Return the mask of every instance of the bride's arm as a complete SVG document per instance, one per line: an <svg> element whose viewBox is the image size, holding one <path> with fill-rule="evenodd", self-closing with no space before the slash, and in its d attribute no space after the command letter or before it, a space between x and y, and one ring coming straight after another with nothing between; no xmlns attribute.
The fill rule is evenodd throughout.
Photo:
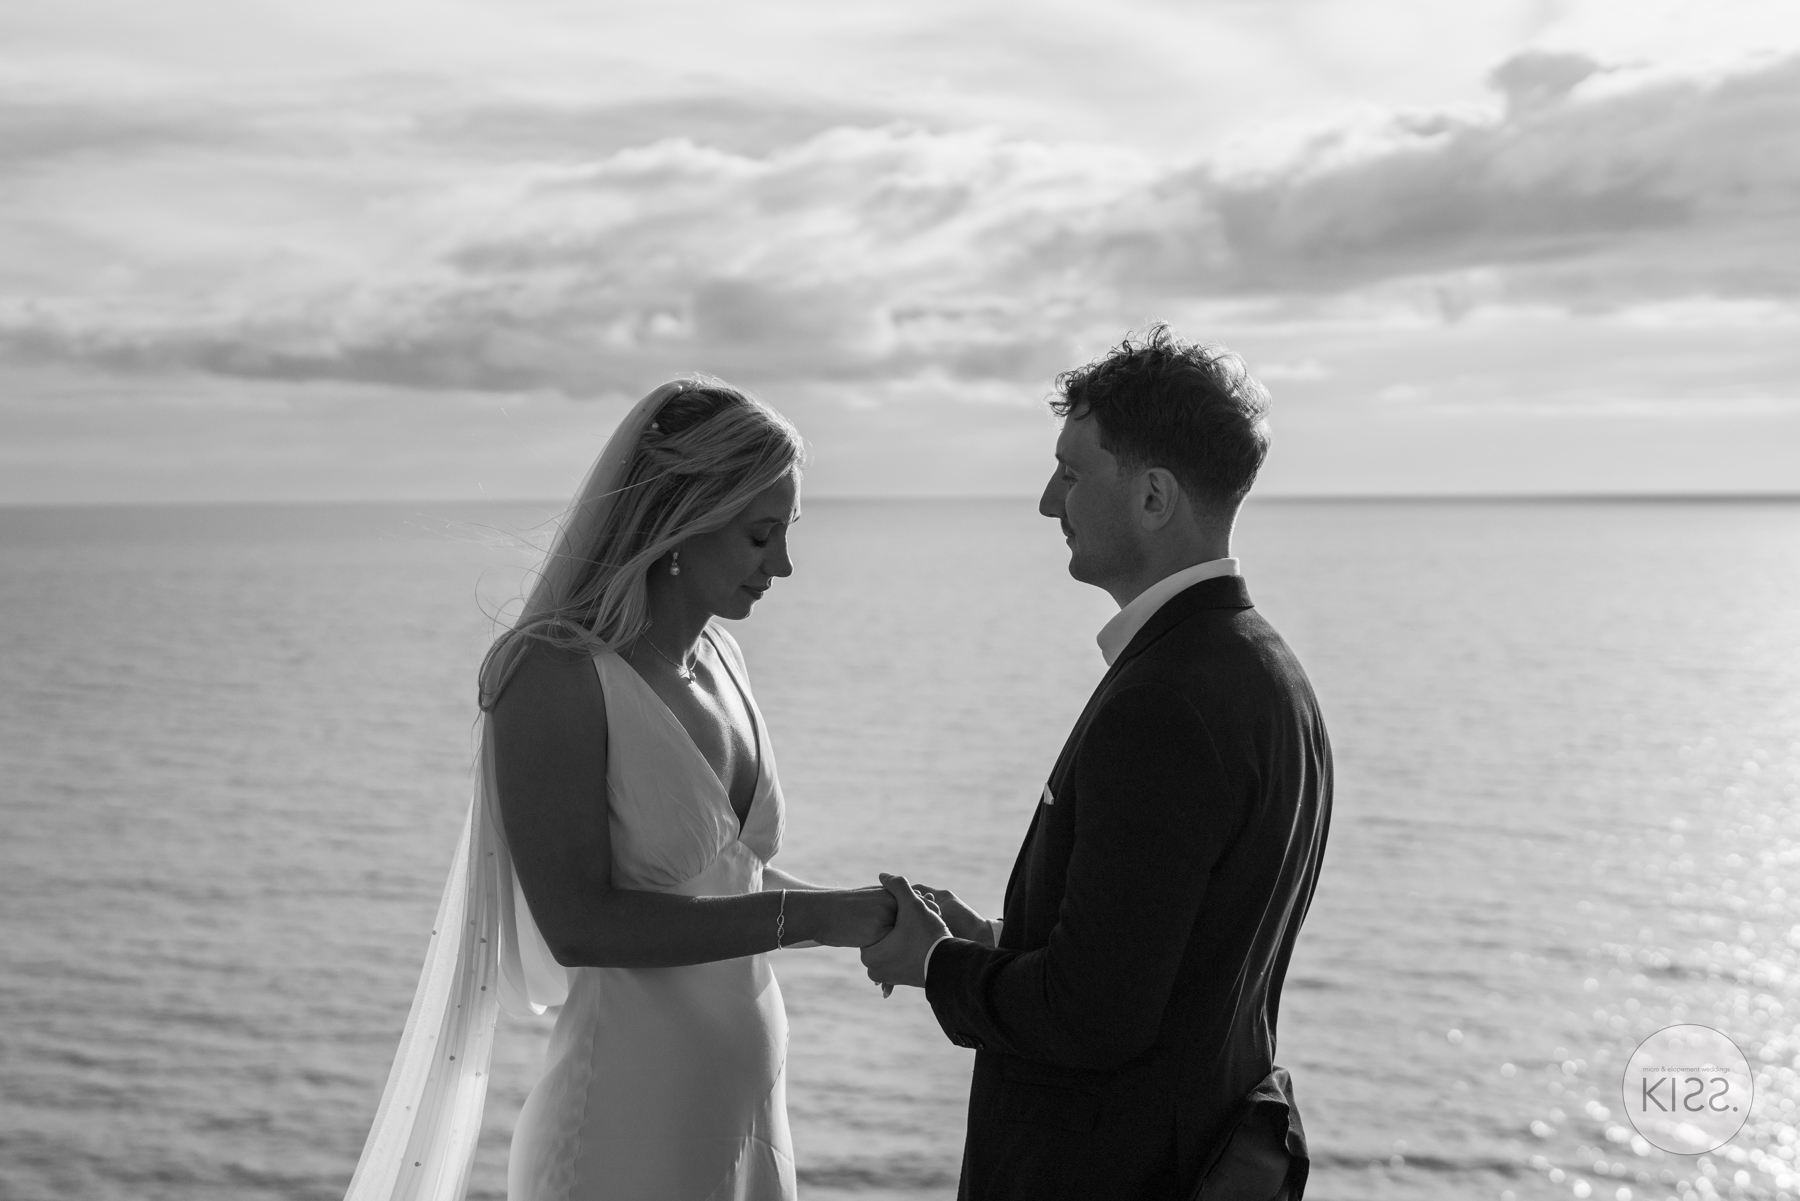
<svg viewBox="0 0 1800 1201"><path fill-rule="evenodd" d="M832 891L830 886L811 883L803 880L781 869L765 864L762 887L764 891L786 890L805 891Z"/></svg>
<svg viewBox="0 0 1800 1201"><path fill-rule="evenodd" d="M559 962L567 966L657 967L686 965L747 956L775 947L778 912L783 915L783 945L809 940L837 946L862 946L880 939L892 924L895 905L884 889L820 890L796 883L783 901L780 891L725 897L689 897L613 887L606 782L607 753L605 699L591 660L538 643L528 647L488 719L493 725L499 805L516 872L542 935Z"/></svg>
<svg viewBox="0 0 1800 1201"><path fill-rule="evenodd" d="M782 869L764 865L762 888L764 892L787 890L797 892L825 892L832 891L829 886L814 884L800 879ZM797 941L784 937L782 946L796 949L821 945L817 942L812 940L801 940ZM793 903L790 897L789 905Z"/></svg>

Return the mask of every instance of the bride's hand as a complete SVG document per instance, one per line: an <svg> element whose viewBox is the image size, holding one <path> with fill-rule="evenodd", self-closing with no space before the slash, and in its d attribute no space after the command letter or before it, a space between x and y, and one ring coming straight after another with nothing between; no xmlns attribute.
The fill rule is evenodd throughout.
<svg viewBox="0 0 1800 1201"><path fill-rule="evenodd" d="M893 928L897 911L896 899L884 888L877 886L856 889L828 890L792 895L789 900L804 898L801 903L813 911L807 924L816 932L811 936L823 945L860 948L879 941Z"/></svg>
<svg viewBox="0 0 1800 1201"><path fill-rule="evenodd" d="M991 945L992 935L987 920L966 904L952 890L914 883L913 889L929 904L936 908L952 935L957 938Z"/></svg>

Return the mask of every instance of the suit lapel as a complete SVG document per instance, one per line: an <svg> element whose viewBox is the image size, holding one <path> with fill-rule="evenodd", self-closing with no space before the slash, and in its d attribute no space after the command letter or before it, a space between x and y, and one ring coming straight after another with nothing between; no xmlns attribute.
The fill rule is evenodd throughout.
<svg viewBox="0 0 1800 1201"><path fill-rule="evenodd" d="M1195 613L1208 609L1253 607L1246 586L1241 576L1224 576L1202 581L1179 593L1161 606L1129 642L1095 687L1063 746L1046 783L1054 795L1063 791L1065 773L1095 710L1107 694L1112 682L1124 667L1170 630ZM1004 908L1010 910L1017 885L1045 807L1040 801L1019 851L1003 897Z"/></svg>
<svg viewBox="0 0 1800 1201"><path fill-rule="evenodd" d="M1173 597L1154 613L1116 658L1095 688L1065 743L1049 777L1053 789L1066 768L1096 707L1105 696L1113 680L1125 666L1166 633L1195 613L1207 609L1252 607L1246 585L1240 576L1227 576L1201 581Z"/></svg>
<svg viewBox="0 0 1800 1201"><path fill-rule="evenodd" d="M1049 785L1053 791L1060 785L1062 775L1094 712L1124 662L1122 655L1107 670L1092 692L1084 708L1070 732L1049 776Z"/></svg>

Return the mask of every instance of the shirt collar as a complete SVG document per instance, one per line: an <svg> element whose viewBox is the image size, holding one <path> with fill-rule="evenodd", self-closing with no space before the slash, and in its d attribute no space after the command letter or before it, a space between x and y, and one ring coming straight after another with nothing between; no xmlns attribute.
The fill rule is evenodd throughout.
<svg viewBox="0 0 1800 1201"><path fill-rule="evenodd" d="M1166 602L1193 585L1208 579L1239 574L1239 560L1228 556L1196 564L1175 573L1152 585L1126 605L1099 631L1096 640L1106 663L1111 666L1137 633Z"/></svg>

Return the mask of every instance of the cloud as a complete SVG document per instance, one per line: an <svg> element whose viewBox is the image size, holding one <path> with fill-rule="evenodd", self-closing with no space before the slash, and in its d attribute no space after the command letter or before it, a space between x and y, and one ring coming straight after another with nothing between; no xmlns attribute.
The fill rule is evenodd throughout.
<svg viewBox="0 0 1800 1201"><path fill-rule="evenodd" d="M1067 354L1066 330L1035 328L1027 309L1037 300L1055 301L1020 252L1063 212L1103 205L1148 175L1139 159L1107 151L1062 151L979 132L944 134L897 125L835 128L761 156L731 152L676 138L575 165L537 165L487 184L422 196L411 211L425 228L412 257L366 279L324 279L305 289L269 292L242 278L202 296L164 295L129 312L95 294L20 297L0 311L0 345L30 361L70 358L133 372L181 367L245 377L358 379L432 387L513 389L546 386L582 395L640 386L644 376L698 366L778 380L888 377L943 367L962 376L1015 375Z"/></svg>
<svg viewBox="0 0 1800 1201"><path fill-rule="evenodd" d="M1234 176L1206 163L1162 183L1156 203L1099 238L1093 250L1117 278L1177 294L1336 293L1399 278L1503 269L1506 294L1605 305L1657 293L1793 294L1800 282L1800 257L1789 253L1795 242L1800 149L1787 132L1800 124L1800 57L1718 81L1688 79L1635 81L1577 56L1533 54L1510 59L1493 74L1508 103L1498 113L1404 114L1322 130L1277 168Z"/></svg>
<svg viewBox="0 0 1800 1201"><path fill-rule="evenodd" d="M1534 50L1519 53L1508 59L1490 73L1489 80L1505 97L1509 113L1523 113L1548 107L1565 99L1574 88L1600 71L1600 63L1581 53Z"/></svg>
<svg viewBox="0 0 1800 1201"><path fill-rule="evenodd" d="M991 129L940 128L776 97L730 102L708 95L591 107L536 103L421 104L411 119L334 124L329 114L217 113L195 118L16 107L0 118L0 162L84 152L146 185L129 227L57 211L55 200L96 184L101 163L39 166L37 191L7 203L8 221L91 242L92 275L58 288L42 267L12 269L12 297L0 301L0 350L20 362L80 362L124 373L191 371L227 378L360 381L420 389L612 395L694 367L769 386L809 381L875 392L897 381L1040 383L1144 318L1205 305L1237 328L1391 321L1452 325L1488 308L1604 313L1649 303L1793 297L1800 293L1800 145L1800 58L1710 76L1662 77L1568 53L1530 52L1493 71L1497 102L1484 108L1352 117L1315 130L1278 158L1249 168L1220 159L1166 163L1139 150L1029 141ZM1296 383L1330 375L1302 349L1283 356ZM260 197L315 196L319 212L288 218Z"/></svg>
<svg viewBox="0 0 1800 1201"><path fill-rule="evenodd" d="M0 99L0 174L52 160L85 155L119 156L142 153L174 146L218 144L219 131L193 114L156 109L123 111L113 106L44 98Z"/></svg>
<svg viewBox="0 0 1800 1201"><path fill-rule="evenodd" d="M474 155L500 161L589 162L624 150L682 139L732 154L761 157L835 128L879 126L902 119L902 113L869 105L835 103L777 95L748 95L740 93L672 96L616 103L532 101L505 98L445 103L422 112L414 119L414 136L453 153Z"/></svg>

